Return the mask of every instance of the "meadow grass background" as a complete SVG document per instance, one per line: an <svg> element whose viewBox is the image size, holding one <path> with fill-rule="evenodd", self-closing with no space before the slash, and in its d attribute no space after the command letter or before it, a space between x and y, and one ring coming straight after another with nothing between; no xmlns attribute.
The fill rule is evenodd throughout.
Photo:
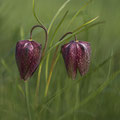
<svg viewBox="0 0 120 120"><path fill-rule="evenodd" d="M66 31L66 28L68 23L79 8L81 8L88 0L72 0L62 11L55 21L53 26L49 35L50 40L53 33L60 20L67 10L69 11L64 21L56 35L54 43L58 41L61 36L67 31L71 31L87 21L99 15L99 18L93 23L100 22L100 23L90 28L86 26L84 31L77 35L79 40L88 41L91 43L92 50L92 54L91 63L89 71L91 74L89 76L81 78L78 72L76 80L72 80L67 77L66 69L65 68L63 59L61 55L54 69L53 74L49 88L48 95L45 99L44 94L46 82L45 77L45 62L44 62L41 75L40 88L38 102L38 107L34 110L34 100L38 69L29 81L29 91L30 105L32 120L55 120L59 119L64 120L120 120L120 75L115 76L113 80L109 82L108 86L98 95L97 95L84 104L80 105L90 94L94 92L112 75L114 75L115 72L120 70L120 56L119 58L120 50L120 13L119 15L120 7L119 8L120 0L92 0L88 6L81 12L72 24ZM21 40L20 31L23 27L25 39L29 39L29 34L30 30L33 25L38 24L36 20L33 15L32 8L32 0L0 0L0 120L28 120L27 108L26 107L24 88L24 81L20 80L20 78L16 64L15 59L15 46L17 41ZM65 1L66 0L35 0L36 11L37 15L47 28L49 25L56 12ZM42 30L36 29L33 34L33 38L38 42L44 44L44 34ZM51 53L49 64L49 68L51 62L52 54ZM97 67L95 66L99 66L93 73L92 71ZM108 58L112 55L114 56L109 59ZM99 65L102 63L101 68ZM105 62L103 61L108 60Z"/></svg>

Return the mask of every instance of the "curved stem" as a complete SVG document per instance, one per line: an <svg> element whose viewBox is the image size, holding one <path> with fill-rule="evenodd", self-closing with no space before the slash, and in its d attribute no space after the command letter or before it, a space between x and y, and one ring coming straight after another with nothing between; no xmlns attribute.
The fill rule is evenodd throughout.
<svg viewBox="0 0 120 120"><path fill-rule="evenodd" d="M34 29L38 27L42 28L45 32L45 43L42 54L42 58L44 56L47 45L48 37L48 33L46 27L45 27L42 25L37 25L33 26L30 32L30 40L32 40L32 33Z"/></svg>
<svg viewBox="0 0 120 120"><path fill-rule="evenodd" d="M69 34L74 34L72 32L68 32L66 33L61 37L59 41L61 41L63 38L64 40L64 36L65 37Z"/></svg>
<svg viewBox="0 0 120 120"><path fill-rule="evenodd" d="M67 33L63 35L59 41L62 41L60 40L65 39L63 38L69 34L73 34L73 32L67 32ZM75 41L77 41L77 37L78 36L74 35L75 39Z"/></svg>
<svg viewBox="0 0 120 120"><path fill-rule="evenodd" d="M57 46L52 59L52 62L49 75L47 81L45 92L45 96L47 96L49 86L52 75L53 70L56 63L57 55L58 50L59 46L60 45ZM62 41L60 40L64 39L64 36L65 38L68 34L72 34L72 32L68 32L62 36L59 41Z"/></svg>
<svg viewBox="0 0 120 120"><path fill-rule="evenodd" d="M45 32L45 43L42 54L41 62L39 66L39 70L38 75L37 83L35 96L35 100L36 102L39 91L40 77L42 65L42 60L45 54L45 51L47 46L48 36L48 32L46 28L47 27L45 27L42 25L37 25L33 26L30 32L30 40L32 40L32 33L34 29L38 27L42 28Z"/></svg>

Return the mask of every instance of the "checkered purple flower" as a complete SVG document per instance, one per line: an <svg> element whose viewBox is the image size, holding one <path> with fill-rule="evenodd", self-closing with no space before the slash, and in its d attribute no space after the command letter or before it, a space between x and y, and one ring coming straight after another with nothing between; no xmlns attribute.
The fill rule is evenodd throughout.
<svg viewBox="0 0 120 120"><path fill-rule="evenodd" d="M66 67L69 77L72 77L70 78L74 79L76 78L77 70L78 69L82 77L84 75L88 72L88 70L90 62L91 50L90 43L82 41L71 41L71 42L66 44L61 47L61 49L63 57Z"/></svg>
<svg viewBox="0 0 120 120"><path fill-rule="evenodd" d="M33 41L27 40L22 40L18 42L17 41L16 48L16 54L15 52L16 61L18 68L18 69L20 73L21 79L26 80L29 78L30 78L37 68L40 62L41 58L41 51L42 47L41 44L38 43L32 40Z"/></svg>

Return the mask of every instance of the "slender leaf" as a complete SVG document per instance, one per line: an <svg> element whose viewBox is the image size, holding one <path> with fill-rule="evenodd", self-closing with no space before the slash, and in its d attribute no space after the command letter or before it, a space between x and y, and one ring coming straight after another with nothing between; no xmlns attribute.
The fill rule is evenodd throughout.
<svg viewBox="0 0 120 120"><path fill-rule="evenodd" d="M48 35L49 33L51 28L55 20L60 13L70 1L71 0L67 0L59 9L53 18L49 26L48 31Z"/></svg>
<svg viewBox="0 0 120 120"><path fill-rule="evenodd" d="M85 26L91 23L100 17L98 16L93 19L85 23L73 31L74 32L76 32Z"/></svg>

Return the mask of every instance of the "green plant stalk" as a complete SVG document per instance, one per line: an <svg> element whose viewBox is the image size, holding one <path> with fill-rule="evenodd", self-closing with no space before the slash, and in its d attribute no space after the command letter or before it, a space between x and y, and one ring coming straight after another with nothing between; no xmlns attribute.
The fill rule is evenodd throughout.
<svg viewBox="0 0 120 120"><path fill-rule="evenodd" d="M50 41L50 46L48 47L51 47L53 43L53 41L57 32L59 29L64 20L68 13L68 10L64 15L62 19L60 21L56 28L52 37ZM47 82L48 72L48 67L49 61L50 53L49 53L46 59L46 73L45 71L46 75L45 78L46 76L46 80Z"/></svg>
<svg viewBox="0 0 120 120"><path fill-rule="evenodd" d="M49 52L46 58L46 62L45 66L46 64L45 73L45 79L47 83L48 74L48 71L49 67L48 69L49 61L50 54Z"/></svg>
<svg viewBox="0 0 120 120"><path fill-rule="evenodd" d="M43 63L43 60L41 60L41 62L39 66L38 75L37 83L35 97L36 95L36 100L39 93L40 80L41 72L42 67Z"/></svg>
<svg viewBox="0 0 120 120"><path fill-rule="evenodd" d="M48 78L46 87L45 92L45 96L47 96L48 90L48 89L50 82L53 71L55 65L57 61L57 58L59 58L55 56L57 56L58 47L60 46L57 46L55 52L54 56L53 57L51 66L50 71Z"/></svg>
<svg viewBox="0 0 120 120"><path fill-rule="evenodd" d="M79 95L80 84L77 84L76 91L76 99L75 97L76 100L74 108L76 108L76 107L80 101L79 99L80 93ZM74 112L74 120L76 120L76 116ZM75 113L75 110L74 111Z"/></svg>
<svg viewBox="0 0 120 120"><path fill-rule="evenodd" d="M32 120L31 115L30 109L29 98L28 85L28 81L25 81L25 93L26 101L27 109L29 120Z"/></svg>

